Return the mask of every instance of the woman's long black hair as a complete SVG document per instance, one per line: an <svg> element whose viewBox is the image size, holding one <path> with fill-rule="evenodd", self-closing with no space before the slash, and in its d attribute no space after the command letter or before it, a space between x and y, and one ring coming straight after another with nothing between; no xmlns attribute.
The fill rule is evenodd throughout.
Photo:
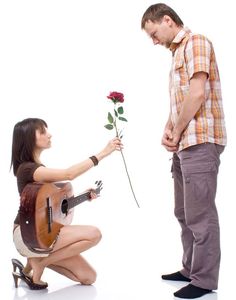
<svg viewBox="0 0 236 300"><path fill-rule="evenodd" d="M24 162L35 162L34 156L34 152L36 143L36 130L40 129L43 133L45 130L45 126L47 129L47 124L44 120L37 118L27 118L17 123L14 127L12 141L12 151L11 164L10 168L14 167L13 168L13 172L15 176L19 166Z"/></svg>

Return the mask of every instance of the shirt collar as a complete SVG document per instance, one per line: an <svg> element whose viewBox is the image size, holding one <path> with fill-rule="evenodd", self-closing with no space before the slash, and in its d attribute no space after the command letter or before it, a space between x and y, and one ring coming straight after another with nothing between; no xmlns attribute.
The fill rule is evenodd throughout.
<svg viewBox="0 0 236 300"><path fill-rule="evenodd" d="M186 27L184 27L184 29L183 27L175 37L171 44L169 49L174 53L176 49L185 37L190 33L191 33L190 29L189 29Z"/></svg>

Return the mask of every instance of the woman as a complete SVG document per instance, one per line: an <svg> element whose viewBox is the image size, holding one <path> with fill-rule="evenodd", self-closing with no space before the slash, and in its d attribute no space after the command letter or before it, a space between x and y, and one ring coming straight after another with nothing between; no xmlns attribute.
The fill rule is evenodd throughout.
<svg viewBox="0 0 236 300"><path fill-rule="evenodd" d="M82 256L81 253L94 246L101 240L101 233L98 228L93 226L73 225L66 225L62 227L53 245L53 249L50 253L44 254L37 254L28 248L24 243L22 239L20 227L20 217L18 213L14 222L13 240L17 249L21 255L27 257L27 263L25 267L16 259L12 259L13 269L13 274L16 288L18 285L18 279L25 281L31 289L42 289L47 288L47 283L41 281L41 277L45 268L48 267L74 281L87 285L94 283L96 279L96 272ZM51 135L48 131L47 124L44 120L36 118L28 118L16 124L13 131L12 152L11 166L17 179L18 190L20 195L27 184L34 182L41 182L46 183L64 181L70 181L74 179L98 164L98 162L116 150L120 150L123 146L120 139L117 137L111 140L104 149L94 156L88 158L83 161L65 169L53 169L45 167L42 163L40 158L42 151L51 147ZM91 189L91 199L96 198L96 193ZM19 272L15 272L18 268Z"/></svg>

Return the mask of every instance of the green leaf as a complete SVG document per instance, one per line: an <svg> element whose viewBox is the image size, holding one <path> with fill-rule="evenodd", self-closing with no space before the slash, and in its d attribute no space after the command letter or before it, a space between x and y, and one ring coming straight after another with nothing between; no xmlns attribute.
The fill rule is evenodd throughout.
<svg viewBox="0 0 236 300"><path fill-rule="evenodd" d="M104 126L106 129L111 130L115 127L111 124L108 124Z"/></svg>
<svg viewBox="0 0 236 300"><path fill-rule="evenodd" d="M112 114L109 112L108 115L108 120L110 124L111 122L111 125L114 121Z"/></svg>
<svg viewBox="0 0 236 300"><path fill-rule="evenodd" d="M123 117L119 117L118 119L122 121L128 122L128 120L127 119Z"/></svg>
<svg viewBox="0 0 236 300"><path fill-rule="evenodd" d="M115 116L118 117L118 114L115 108L114 110Z"/></svg>
<svg viewBox="0 0 236 300"><path fill-rule="evenodd" d="M124 112L124 110L122 106L118 107L118 112L119 114L123 114Z"/></svg>

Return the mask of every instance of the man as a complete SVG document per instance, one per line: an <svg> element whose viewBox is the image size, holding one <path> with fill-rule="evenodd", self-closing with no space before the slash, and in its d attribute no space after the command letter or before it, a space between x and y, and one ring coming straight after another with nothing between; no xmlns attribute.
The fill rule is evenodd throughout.
<svg viewBox="0 0 236 300"><path fill-rule="evenodd" d="M161 276L166 280L185 281L190 283L173 294L177 297L190 299L200 297L217 289L219 272L220 256L219 224L215 200L217 181L217 175L220 162L220 155L223 151L226 144L226 134L222 104L220 81L217 64L212 44L205 36L191 33L189 29L185 28L183 22L173 9L162 3L149 6L142 18L141 26L151 38L154 44L164 46L172 52L172 63L170 75L170 114L163 133L162 144L168 151L173 152L173 162L172 169L174 181L175 199L175 215L178 220L182 230L183 260L182 258L183 269L177 272Z"/></svg>

